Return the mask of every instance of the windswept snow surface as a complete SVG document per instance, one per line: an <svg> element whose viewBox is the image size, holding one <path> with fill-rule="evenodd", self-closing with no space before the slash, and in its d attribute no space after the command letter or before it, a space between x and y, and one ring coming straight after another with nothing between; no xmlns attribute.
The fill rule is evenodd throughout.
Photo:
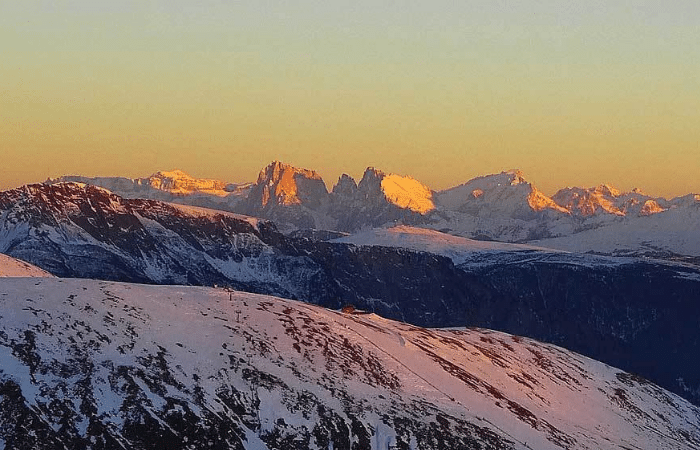
<svg viewBox="0 0 700 450"><path fill-rule="evenodd" d="M51 274L31 264L0 253L0 277L54 277Z"/></svg>
<svg viewBox="0 0 700 450"><path fill-rule="evenodd" d="M456 236L429 229L401 225L388 228L376 228L333 240L335 242L348 243L360 246L372 246L395 247L427 252L451 258L456 266L472 259L474 253L519 252L532 252L561 253L561 251L547 248L528 245L475 240Z"/></svg>
<svg viewBox="0 0 700 450"><path fill-rule="evenodd" d="M6 442L29 442L36 448L96 448L108 441L129 448L143 448L167 442L174 448L317 449L349 448L353 442L363 449L384 450L388 447L424 449L509 448L521 449L700 448L700 409L640 378L552 345L481 329L434 330L391 321L372 314L344 314L293 301L266 296L217 289L174 286L151 286L86 280L48 279L0 279L0 400L9 414L0 414L0 439Z"/></svg>

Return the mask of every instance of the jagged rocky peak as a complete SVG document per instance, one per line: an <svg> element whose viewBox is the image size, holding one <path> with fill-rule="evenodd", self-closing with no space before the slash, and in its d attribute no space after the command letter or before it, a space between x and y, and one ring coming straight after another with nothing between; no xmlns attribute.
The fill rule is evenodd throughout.
<svg viewBox="0 0 700 450"><path fill-rule="evenodd" d="M254 207L261 208L274 205L286 206L295 205L303 205L313 208L320 206L328 198L328 192L324 182L320 175L314 171L295 167L275 160L261 171L256 182L248 196Z"/></svg>
<svg viewBox="0 0 700 450"><path fill-rule="evenodd" d="M553 210L562 213L569 214L569 211L554 202L554 200L544 194L535 187L528 183L528 185L530 188L530 193L527 199L528 205L535 211Z"/></svg>
<svg viewBox="0 0 700 450"><path fill-rule="evenodd" d="M395 174L386 173L370 166L366 170L362 179L358 185L358 190L365 199L369 199L377 197L383 198L390 203L400 208L405 209L422 214L425 214L435 209L432 190L410 176L403 176Z"/></svg>
<svg viewBox="0 0 700 450"><path fill-rule="evenodd" d="M333 188L332 193L339 196L352 198L356 195L358 187L356 181L350 176L346 174L342 174Z"/></svg>
<svg viewBox="0 0 700 450"><path fill-rule="evenodd" d="M621 191L607 184L602 184L592 189L597 193L599 193L606 196L613 197L618 197L621 195Z"/></svg>
<svg viewBox="0 0 700 450"><path fill-rule="evenodd" d="M510 181L510 185L515 185L523 183L527 183L527 181L525 180L523 172L519 169L511 169L506 171L502 172L502 175L505 175Z"/></svg>
<svg viewBox="0 0 700 450"><path fill-rule="evenodd" d="M475 178L463 184L441 192L437 195L439 204L444 208L448 210L471 212L475 213L487 207L500 215L505 214L510 217L516 217L542 211L549 210L564 214L568 214L567 210L558 205L550 198L541 192L525 179L523 172L517 169L500 172L502 173L488 175Z"/></svg>
<svg viewBox="0 0 700 450"><path fill-rule="evenodd" d="M382 171L373 167L367 167L364 173L362 178L358 184L358 189L369 192L370 191L379 191L381 184L381 179L387 175Z"/></svg>
<svg viewBox="0 0 700 450"><path fill-rule="evenodd" d="M663 208L657 201L649 199L645 201L642 205L640 209L640 215L646 216L662 212L666 210L666 208Z"/></svg>

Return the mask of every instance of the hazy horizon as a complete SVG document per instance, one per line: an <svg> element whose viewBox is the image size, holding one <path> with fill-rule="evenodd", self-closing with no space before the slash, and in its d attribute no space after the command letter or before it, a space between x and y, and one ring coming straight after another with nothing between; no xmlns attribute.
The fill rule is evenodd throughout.
<svg viewBox="0 0 700 450"><path fill-rule="evenodd" d="M700 33L700 3L686 1L601 2L532 0L511 4L481 0L464 2L321 2L305 0L291 4L272 2L168 1L102 3L72 0L57 5L47 0L0 4L0 49L2 55L0 98L0 189L6 189L63 175L145 177L159 170L181 169L193 176L235 182L254 181L260 169L274 159L318 171L331 186L343 171L356 178L369 166L412 177L438 191L479 176L515 168L547 195L567 186L588 187L606 183L625 191L638 187L651 195L669 197L700 192Z"/></svg>

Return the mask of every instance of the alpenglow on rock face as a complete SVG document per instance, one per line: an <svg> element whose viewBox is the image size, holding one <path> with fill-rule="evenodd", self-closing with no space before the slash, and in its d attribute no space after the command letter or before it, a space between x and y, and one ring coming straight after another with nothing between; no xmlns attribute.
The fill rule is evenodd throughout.
<svg viewBox="0 0 700 450"><path fill-rule="evenodd" d="M257 181L251 188L247 198L238 210L245 214L269 219L283 224L289 223L301 228L324 228L322 223L317 223L319 219L327 209L330 201L329 194L321 177L315 172L304 169L300 169L276 161L271 164L261 171Z"/></svg>
<svg viewBox="0 0 700 450"><path fill-rule="evenodd" d="M336 221L336 229L340 231L352 232L367 227L373 227L396 223L408 223L415 224L427 222L429 213L435 210L432 191L414 179L393 174L388 174L374 168L368 168L355 189L353 185L355 180L344 174L339 180L333 192L334 209L330 212Z"/></svg>
<svg viewBox="0 0 700 450"><path fill-rule="evenodd" d="M596 187L587 189L577 188L566 188L559 191L552 197L554 201L568 209L574 215L582 217L589 217L600 214L609 214L618 216L651 215L665 211L671 206L671 202L661 198L653 198L636 189L628 193L622 193L618 190L608 185L601 185Z"/></svg>
<svg viewBox="0 0 700 450"><path fill-rule="evenodd" d="M167 448L172 449L388 449L600 449L605 448L700 449L700 409L644 380L555 346L481 329L432 330L390 321L371 314L344 314L292 301L219 289L137 285L87 280L38 279L0 279L0 440L4 448L63 449Z"/></svg>

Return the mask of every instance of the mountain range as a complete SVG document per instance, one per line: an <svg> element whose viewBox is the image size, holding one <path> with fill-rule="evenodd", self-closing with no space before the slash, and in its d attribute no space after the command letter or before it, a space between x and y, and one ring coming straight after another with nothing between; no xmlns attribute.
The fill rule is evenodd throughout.
<svg viewBox="0 0 700 450"><path fill-rule="evenodd" d="M591 188L564 188L549 198L526 180L520 171L514 170L476 178L456 187L436 192L411 177L385 173L375 168L368 168L359 182L347 175L342 176L329 192L319 173L274 161L261 171L256 182L236 184L190 177L180 171L160 172L150 177L132 180L124 178L92 178L73 176L50 179L48 183L72 181L101 186L125 198L149 198L234 212L273 220L285 233L315 230L350 233L370 228L403 224L438 230L451 234L475 239L534 244L564 250L613 255L642 255L667 258L700 257L700 235L695 228L700 219L700 195L690 194L669 200L644 194L638 189L623 193L606 184Z"/></svg>
<svg viewBox="0 0 700 450"><path fill-rule="evenodd" d="M425 327L480 326L553 343L640 375L700 405L700 399L700 331L696 319L700 313L700 269L695 264L643 258L608 257L571 253L530 245L473 240L422 228L404 226L374 229L329 240L282 234L271 221L226 212L145 199L124 199L102 188L78 183L34 184L0 193L0 252L32 263L57 276L145 283L218 286L300 300L336 309L348 304L394 319Z"/></svg>

